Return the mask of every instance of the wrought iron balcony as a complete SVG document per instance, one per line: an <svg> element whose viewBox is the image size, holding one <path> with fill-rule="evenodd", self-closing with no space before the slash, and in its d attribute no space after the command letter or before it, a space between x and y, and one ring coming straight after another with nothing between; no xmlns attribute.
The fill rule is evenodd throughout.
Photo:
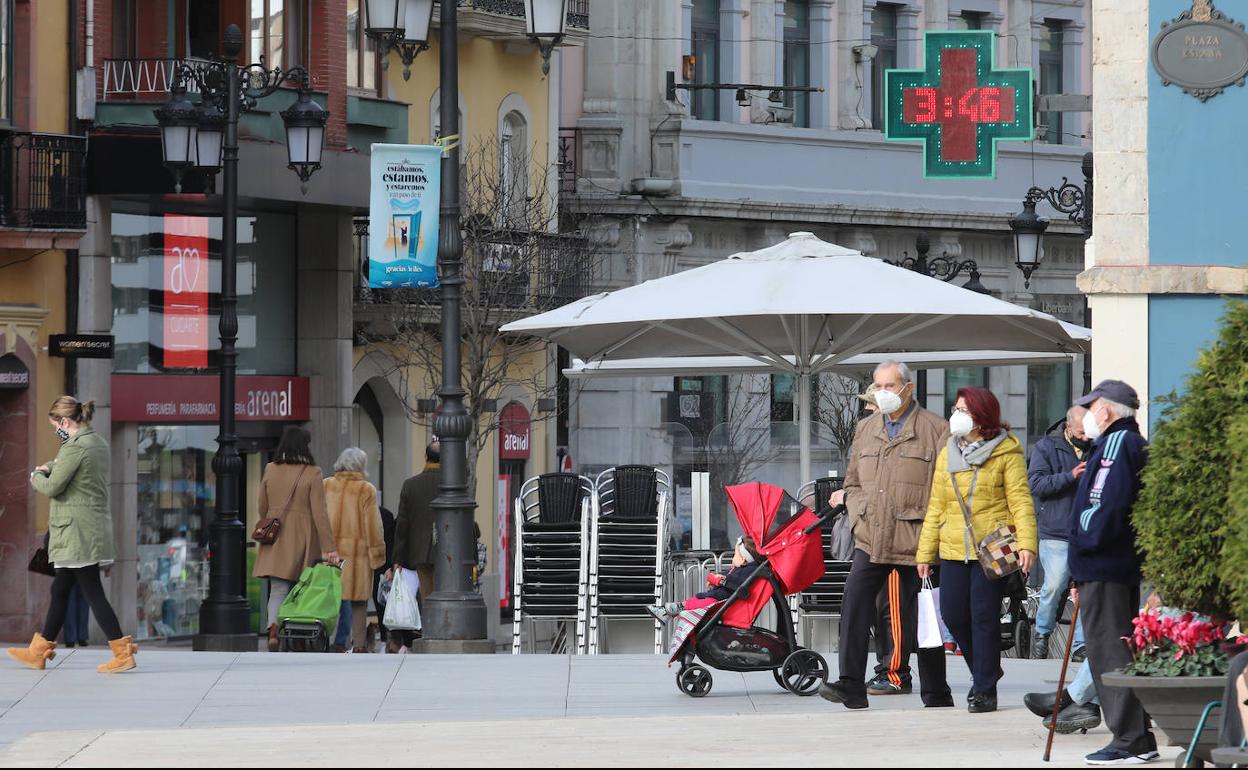
<svg viewBox="0 0 1248 770"><path fill-rule="evenodd" d="M45 230L86 230L85 180L86 137L33 133L2 133L0 137L0 227Z"/></svg>
<svg viewBox="0 0 1248 770"><path fill-rule="evenodd" d="M560 127L558 133L558 161L559 187L561 194L576 194L579 162L580 129L573 127Z"/></svg>
<svg viewBox="0 0 1248 770"><path fill-rule="evenodd" d="M458 0L458 4L461 9L481 11L502 16L517 17L522 20L525 18L524 0ZM589 26L589 0L569 0L567 22L569 27L588 30Z"/></svg>
<svg viewBox="0 0 1248 770"><path fill-rule="evenodd" d="M168 96L180 67L186 65L195 68L207 67L208 62L200 59L137 58L133 59L105 59L99 94L102 101L125 101L164 102ZM198 85L192 79L184 84L189 93L197 93Z"/></svg>

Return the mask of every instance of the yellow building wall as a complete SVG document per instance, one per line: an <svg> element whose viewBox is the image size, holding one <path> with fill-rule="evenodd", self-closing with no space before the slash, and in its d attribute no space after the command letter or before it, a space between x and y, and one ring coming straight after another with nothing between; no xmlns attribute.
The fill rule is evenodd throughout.
<svg viewBox="0 0 1248 770"><path fill-rule="evenodd" d="M528 108L528 140L535 164L546 165L548 156L549 106L549 83L541 75L541 58L536 48L519 36L509 43L468 36L460 33L460 99L464 114L461 129L461 149L472 147L474 141L495 137L498 132L499 112L504 100L512 93L518 94ZM436 37L430 42L430 49L420 54L413 63L410 81L402 81L402 62L395 53L390 54L389 68L385 74L388 98L409 103L409 141L415 144L428 143L432 138L431 101L439 83L439 46Z"/></svg>
<svg viewBox="0 0 1248 770"><path fill-rule="evenodd" d="M35 48L38 92L31 130L59 134L67 133L68 127L69 66L67 41L68 33L68 4L64 2L52 2L44 1L38 3L35 21L37 43Z"/></svg>

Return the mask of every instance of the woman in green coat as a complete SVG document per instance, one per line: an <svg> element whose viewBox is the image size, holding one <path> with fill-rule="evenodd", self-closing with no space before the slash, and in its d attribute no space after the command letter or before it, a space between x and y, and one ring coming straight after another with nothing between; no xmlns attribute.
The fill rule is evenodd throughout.
<svg viewBox="0 0 1248 770"><path fill-rule="evenodd" d="M112 523L109 507L110 451L106 442L90 426L94 411L94 401L82 403L69 396L62 396L55 401L48 414L49 421L63 443L55 460L32 471L30 478L34 490L50 498L48 555L55 568L51 599L42 634L36 633L28 648L9 648L8 655L29 668L40 670L54 657L54 641L64 625L70 593L76 584L80 587L109 642L114 658L97 668L102 673L122 672L135 668L134 655L137 649L130 636L123 636L115 613L108 601L101 583L100 569L113 563L115 557Z"/></svg>

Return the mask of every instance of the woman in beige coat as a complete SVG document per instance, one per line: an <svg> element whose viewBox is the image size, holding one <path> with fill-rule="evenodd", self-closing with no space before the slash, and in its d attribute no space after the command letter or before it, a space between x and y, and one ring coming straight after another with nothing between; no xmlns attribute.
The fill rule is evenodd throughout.
<svg viewBox="0 0 1248 770"><path fill-rule="evenodd" d="M343 451L334 466L335 475L324 480L324 492L329 519L338 548L346 562L342 575L342 595L343 613L340 617L335 642L335 651L343 652L350 641L354 652L368 652L365 643L367 604L372 587L374 572L385 563L386 551L376 489L366 478L367 456L362 449L351 447ZM351 619L349 627L345 621L348 611Z"/></svg>
<svg viewBox="0 0 1248 770"><path fill-rule="evenodd" d="M277 651L277 615L280 605L299 578L303 570L319 558L332 564L340 562L326 510L321 470L315 464L310 451L310 434L303 428L287 426L272 461L266 466L259 493L258 510L260 521L270 516L281 519L281 526L274 544L259 544L253 575L268 580L269 651Z"/></svg>

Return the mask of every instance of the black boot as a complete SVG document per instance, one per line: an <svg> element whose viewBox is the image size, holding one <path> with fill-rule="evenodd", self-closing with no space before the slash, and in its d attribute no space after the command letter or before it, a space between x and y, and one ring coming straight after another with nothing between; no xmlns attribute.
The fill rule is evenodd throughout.
<svg viewBox="0 0 1248 770"><path fill-rule="evenodd" d="M1055 694L1051 692L1043 693L1029 693L1024 696L1024 704L1032 713L1042 718L1047 718L1052 716L1054 710ZM1063 689L1061 695L1061 703L1059 710L1071 706L1073 702L1067 690Z"/></svg>
<svg viewBox="0 0 1248 770"><path fill-rule="evenodd" d="M833 703L842 703L847 709L868 709L869 703L863 685L859 684L855 687L844 680L824 682L819 689L820 696Z"/></svg>
<svg viewBox="0 0 1248 770"><path fill-rule="evenodd" d="M1102 720L1101 711L1098 705L1092 703L1084 704L1076 704L1072 703L1061 710L1057 716L1057 721L1055 731L1061 734L1068 734L1080 731L1087 731L1100 725ZM1044 719L1045 728L1049 726L1051 719L1051 714Z"/></svg>
<svg viewBox="0 0 1248 770"><path fill-rule="evenodd" d="M983 693L973 692L968 705L968 711L971 713L985 713L997 711L997 697L995 693Z"/></svg>

